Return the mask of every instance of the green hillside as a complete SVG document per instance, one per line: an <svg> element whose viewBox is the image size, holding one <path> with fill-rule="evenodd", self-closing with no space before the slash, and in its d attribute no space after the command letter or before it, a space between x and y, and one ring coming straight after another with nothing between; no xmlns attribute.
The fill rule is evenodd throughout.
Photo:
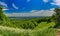
<svg viewBox="0 0 60 36"><path fill-rule="evenodd" d="M47 17L43 18L38 18L24 19L11 19L6 16L3 12L1 6L0 8L0 36L56 36L56 30L54 30L54 29L57 24L56 25L56 20L54 19L58 19L54 17L56 16Z"/></svg>

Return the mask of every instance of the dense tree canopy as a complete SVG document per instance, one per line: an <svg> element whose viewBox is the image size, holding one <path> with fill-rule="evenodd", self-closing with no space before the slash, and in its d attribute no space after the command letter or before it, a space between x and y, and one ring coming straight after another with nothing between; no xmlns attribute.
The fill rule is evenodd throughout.
<svg viewBox="0 0 60 36"><path fill-rule="evenodd" d="M56 7L58 8L55 8L54 12L55 10L55 18L56 26L54 27L60 26L60 8Z"/></svg>

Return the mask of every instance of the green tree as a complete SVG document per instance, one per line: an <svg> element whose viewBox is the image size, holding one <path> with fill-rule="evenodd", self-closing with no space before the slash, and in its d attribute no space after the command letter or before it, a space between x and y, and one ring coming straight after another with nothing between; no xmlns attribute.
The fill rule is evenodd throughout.
<svg viewBox="0 0 60 36"><path fill-rule="evenodd" d="M58 8L55 8L54 12L55 10L55 17L54 15L55 18L54 19L56 23L56 26L54 27L59 27L60 25L60 8L56 7Z"/></svg>
<svg viewBox="0 0 60 36"><path fill-rule="evenodd" d="M8 17L3 13L2 8L1 6L0 8L0 21L1 21L6 24L10 24L10 21Z"/></svg>

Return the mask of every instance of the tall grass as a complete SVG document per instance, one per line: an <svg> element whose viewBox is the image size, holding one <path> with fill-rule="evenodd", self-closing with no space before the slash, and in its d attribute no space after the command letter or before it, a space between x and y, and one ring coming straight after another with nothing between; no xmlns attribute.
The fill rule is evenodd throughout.
<svg viewBox="0 0 60 36"><path fill-rule="evenodd" d="M43 30L39 30L41 29L37 30L33 30L27 29L29 30L15 28L8 27L0 26L0 35L3 36L55 36L55 32L56 34L55 30L54 30L51 28L50 28Z"/></svg>

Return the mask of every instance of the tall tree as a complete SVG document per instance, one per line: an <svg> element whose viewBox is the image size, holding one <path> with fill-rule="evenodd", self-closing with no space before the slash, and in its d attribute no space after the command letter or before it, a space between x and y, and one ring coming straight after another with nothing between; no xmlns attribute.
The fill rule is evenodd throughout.
<svg viewBox="0 0 60 36"><path fill-rule="evenodd" d="M60 8L56 7L54 11L55 11L55 18L56 26L54 27L56 27L60 26Z"/></svg>
<svg viewBox="0 0 60 36"><path fill-rule="evenodd" d="M2 8L1 6L0 8L0 21L1 21L6 24L10 24L10 21L8 17L3 13Z"/></svg>

